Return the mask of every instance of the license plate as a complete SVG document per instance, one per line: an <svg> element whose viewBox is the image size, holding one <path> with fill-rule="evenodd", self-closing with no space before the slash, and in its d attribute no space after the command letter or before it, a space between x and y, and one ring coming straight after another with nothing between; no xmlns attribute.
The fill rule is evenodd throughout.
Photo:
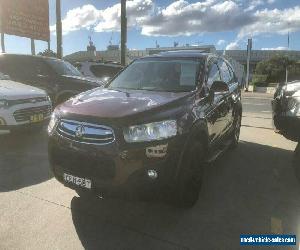
<svg viewBox="0 0 300 250"><path fill-rule="evenodd" d="M40 114L35 114L30 116L30 122L34 123L43 121L44 119L44 117L42 113Z"/></svg>
<svg viewBox="0 0 300 250"><path fill-rule="evenodd" d="M70 183L75 185L78 186L86 188L91 189L91 180L83 178L78 177L68 174L64 173L64 180L66 183Z"/></svg>

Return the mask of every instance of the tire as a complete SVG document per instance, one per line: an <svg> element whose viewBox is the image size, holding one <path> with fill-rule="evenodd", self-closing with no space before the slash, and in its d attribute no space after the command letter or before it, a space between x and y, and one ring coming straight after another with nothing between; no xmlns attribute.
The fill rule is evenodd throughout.
<svg viewBox="0 0 300 250"><path fill-rule="evenodd" d="M241 114L239 114L236 116L233 126L234 124L234 129L233 131L230 140L231 138L231 143L229 147L230 149L234 149L237 148L239 141L240 134L241 120Z"/></svg>
<svg viewBox="0 0 300 250"><path fill-rule="evenodd" d="M294 152L293 162L293 166L294 168L295 174L298 180L300 181L300 141L297 145L297 146Z"/></svg>
<svg viewBox="0 0 300 250"><path fill-rule="evenodd" d="M202 185L203 170L203 166L204 146L200 142L194 141L189 147L187 152L186 152L182 162L178 177L176 182L176 186L174 189L174 193L172 199L176 206L185 208L189 208L193 207L196 203L198 199L200 190Z"/></svg>

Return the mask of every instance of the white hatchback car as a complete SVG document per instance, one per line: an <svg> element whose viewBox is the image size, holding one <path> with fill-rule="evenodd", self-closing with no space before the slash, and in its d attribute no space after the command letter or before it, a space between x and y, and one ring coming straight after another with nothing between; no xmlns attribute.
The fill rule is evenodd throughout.
<svg viewBox="0 0 300 250"><path fill-rule="evenodd" d="M52 107L50 99L44 90L17 82L11 81L8 76L5 75L0 72L0 134L5 134L9 133L14 130L26 127L29 127L34 124L37 126L41 126L51 117Z"/></svg>

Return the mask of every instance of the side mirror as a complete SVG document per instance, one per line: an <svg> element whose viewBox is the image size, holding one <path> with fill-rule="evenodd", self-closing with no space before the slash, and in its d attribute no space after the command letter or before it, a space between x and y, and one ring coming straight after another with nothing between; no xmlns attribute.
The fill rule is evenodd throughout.
<svg viewBox="0 0 300 250"><path fill-rule="evenodd" d="M225 82L221 81L214 81L210 89L210 91L214 92L216 94L224 94L228 92L229 91L229 87L228 86Z"/></svg>

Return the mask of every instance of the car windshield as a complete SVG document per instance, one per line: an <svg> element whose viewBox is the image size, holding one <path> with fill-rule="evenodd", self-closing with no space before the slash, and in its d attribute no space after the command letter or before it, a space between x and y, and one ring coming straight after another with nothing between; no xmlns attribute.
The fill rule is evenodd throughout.
<svg viewBox="0 0 300 250"><path fill-rule="evenodd" d="M73 65L68 62L56 60L50 60L52 59L48 60L47 61L47 62L58 75L62 75L77 76L82 76L82 75L78 69L73 66Z"/></svg>
<svg viewBox="0 0 300 250"><path fill-rule="evenodd" d="M117 88L126 89L147 90L156 91L179 92L191 91L191 90L195 89L199 73L200 66L204 62L192 60L180 60L176 59L172 60L168 59L145 59L143 60L138 60L129 66L118 76L110 83L108 87L113 89Z"/></svg>

